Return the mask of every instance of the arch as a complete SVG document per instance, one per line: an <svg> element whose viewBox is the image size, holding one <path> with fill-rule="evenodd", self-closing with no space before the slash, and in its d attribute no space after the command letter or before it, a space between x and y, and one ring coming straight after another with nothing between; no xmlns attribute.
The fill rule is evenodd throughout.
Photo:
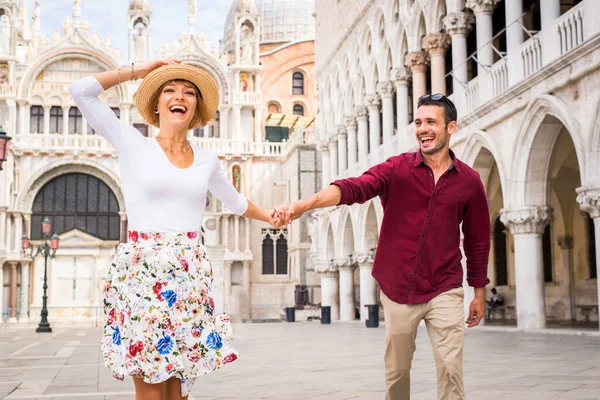
<svg viewBox="0 0 600 400"><path fill-rule="evenodd" d="M75 163L71 160L59 160L40 169L29 178L18 195L16 203L18 209L24 212L31 212L35 197L41 188L51 180L61 175L68 173L81 173L93 176L104 182L112 191L116 196L120 212L126 212L125 202L122 187L122 183L116 174L112 171L99 164L87 161L79 161Z"/></svg>
<svg viewBox="0 0 600 400"><path fill-rule="evenodd" d="M53 64L60 61L71 58L78 58L87 60L96 63L106 70L118 69L118 63L104 53L94 50L90 44L88 48L54 48L39 54L27 68L20 81L17 90L17 99L26 99L30 97L30 91L33 83L38 75L48 67ZM125 103L128 97L126 85L120 85L115 89L119 92L121 101Z"/></svg>
<svg viewBox="0 0 600 400"><path fill-rule="evenodd" d="M558 121L567 130L574 144L581 174L581 181L585 183L587 177L585 173L585 144L581 134L581 130L578 123L569 115L567 107L556 97L549 95L541 95L530 103L523 113L524 119L515 142L514 156L512 164L514 168L511 172L511 190L512 196L506 204L510 206L521 206L530 205L545 206L548 202L547 185L548 169L554 144L562 127L557 125L551 134L538 135L543 124L554 124ZM543 174L542 179L536 178Z"/></svg>
<svg viewBox="0 0 600 400"><path fill-rule="evenodd" d="M296 69L292 71L292 94L295 95L304 95L305 93L305 72L302 71L298 69Z"/></svg>
<svg viewBox="0 0 600 400"><path fill-rule="evenodd" d="M281 113L281 105L278 101L272 100L271 100L267 102L267 109L268 113ZM271 107L273 107L275 108L273 111Z"/></svg>
<svg viewBox="0 0 600 400"><path fill-rule="evenodd" d="M236 28L238 30L240 30L243 25L247 23L251 25L253 33L255 31L255 27L259 26L257 21L252 17L248 16L244 16L237 21Z"/></svg>
<svg viewBox="0 0 600 400"><path fill-rule="evenodd" d="M434 0L430 6L429 5L429 10L431 10L430 16L427 26L429 27L429 32L434 33L442 31L443 27L442 19L446 14L446 7L445 0Z"/></svg>
<svg viewBox="0 0 600 400"><path fill-rule="evenodd" d="M600 174L597 173L600 169L600 96L599 96L591 115L596 115L592 120L591 126L589 129L589 147L590 153L586 163L588 167L586 172L584 174L586 178L585 181L582 175L582 186L592 187L596 186L600 186Z"/></svg>
<svg viewBox="0 0 600 400"><path fill-rule="evenodd" d="M465 144L464 149L461 153L461 160L475 169L480 173L482 181L486 186L488 176L495 161L500 177L501 185L503 189L507 188L507 173L505 169L504 162L495 144L489 135L484 131L476 131L469 136ZM491 155L492 160L484 160L480 159L477 166L478 159L484 149L488 151ZM503 190L503 197L508 195L508 190ZM507 199L503 198L506 205Z"/></svg>
<svg viewBox="0 0 600 400"><path fill-rule="evenodd" d="M379 227L377 215L373 201L370 201L366 207L364 231L364 244L363 249L367 251L371 250L377 247L378 240L379 236Z"/></svg>
<svg viewBox="0 0 600 400"><path fill-rule="evenodd" d="M354 229L350 213L346 212L343 219L341 218L342 223L340 232L342 232L343 236L342 247L342 257L349 257L356 252L355 240L354 233ZM342 215L339 216L342 217Z"/></svg>

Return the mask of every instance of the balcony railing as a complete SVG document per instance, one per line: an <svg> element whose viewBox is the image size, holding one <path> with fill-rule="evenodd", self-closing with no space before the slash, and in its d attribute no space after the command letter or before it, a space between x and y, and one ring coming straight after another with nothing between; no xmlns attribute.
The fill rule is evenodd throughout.
<svg viewBox="0 0 600 400"><path fill-rule="evenodd" d="M71 134L67 135L59 134L32 134L30 135L16 135L11 143L11 149L18 154L30 153L35 154L76 154L109 155L116 156L116 151L108 141L99 135L91 135ZM281 156L284 143L258 142L245 141L217 138L198 138L194 137L189 140L198 146L209 149L221 156L246 156L277 157Z"/></svg>
<svg viewBox="0 0 600 400"><path fill-rule="evenodd" d="M0 96L5 96L13 94L13 88L11 84L7 83L4 83L0 84Z"/></svg>
<svg viewBox="0 0 600 400"><path fill-rule="evenodd" d="M583 3L570 10L558 19L557 24L560 41L561 55L566 53L583 42L584 38L583 29L583 19L584 21L583 12Z"/></svg>
<svg viewBox="0 0 600 400"><path fill-rule="evenodd" d="M259 92L237 92L235 93L234 94L234 103L243 103L262 104L261 95Z"/></svg>
<svg viewBox="0 0 600 400"><path fill-rule="evenodd" d="M497 96L505 91L508 87L508 73L507 62L506 57L493 65L491 69L491 74L493 86L493 95Z"/></svg>
<svg viewBox="0 0 600 400"><path fill-rule="evenodd" d="M539 70L542 66L542 48L541 41L537 35L528 40L522 45L521 50L521 54L523 66L523 76L527 77L533 74Z"/></svg>

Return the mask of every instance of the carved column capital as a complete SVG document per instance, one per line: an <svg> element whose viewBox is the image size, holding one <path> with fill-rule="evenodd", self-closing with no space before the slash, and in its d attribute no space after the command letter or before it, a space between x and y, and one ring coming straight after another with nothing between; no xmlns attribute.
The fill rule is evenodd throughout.
<svg viewBox="0 0 600 400"><path fill-rule="evenodd" d="M476 15L480 13L492 13L495 7L502 0L467 0L465 6L473 10Z"/></svg>
<svg viewBox="0 0 600 400"><path fill-rule="evenodd" d="M394 85L397 87L401 85L407 85L411 75L409 70L405 68L396 68L392 70L390 74L390 78Z"/></svg>
<svg viewBox="0 0 600 400"><path fill-rule="evenodd" d="M346 126L344 125L340 125L336 126L336 135L338 138L338 140L341 139L345 138L346 134Z"/></svg>
<svg viewBox="0 0 600 400"><path fill-rule="evenodd" d="M378 94L383 98L393 98L394 94L394 87L392 83L390 82L382 82L378 84L377 89Z"/></svg>
<svg viewBox="0 0 600 400"><path fill-rule="evenodd" d="M365 105L366 107L369 111L375 109L379 107L379 99L377 95L375 94L370 94L365 97Z"/></svg>
<svg viewBox="0 0 600 400"><path fill-rule="evenodd" d="M580 205L580 208L584 211L590 214L591 218L600 218L600 188L577 188L577 201Z"/></svg>
<svg viewBox="0 0 600 400"><path fill-rule="evenodd" d="M509 228L512 234L522 234L533 233L542 234L548 224L552 222L553 218L553 209L546 207L525 207L525 208L501 210L501 222Z"/></svg>
<svg viewBox="0 0 600 400"><path fill-rule="evenodd" d="M355 261L359 264L372 264L373 260L373 252L371 251L365 251L367 252L363 252L355 253L353 257Z"/></svg>
<svg viewBox="0 0 600 400"><path fill-rule="evenodd" d="M424 72L427 66L430 62L429 55L427 52L421 51L419 52L412 52L407 54L405 58L405 66L410 69L411 73L418 72Z"/></svg>
<svg viewBox="0 0 600 400"><path fill-rule="evenodd" d="M451 37L458 34L466 36L472 29L474 25L475 21L474 15L469 12L459 12L448 14L443 20L443 24L446 31Z"/></svg>
<svg viewBox="0 0 600 400"><path fill-rule="evenodd" d="M451 43L451 39L449 35L444 33L437 33L433 34L430 34L423 38L422 47L426 50L432 55L445 55L446 51Z"/></svg>
<svg viewBox="0 0 600 400"><path fill-rule="evenodd" d="M355 128L357 123L356 118L355 116L345 116L344 122L346 129L346 130Z"/></svg>
<svg viewBox="0 0 600 400"><path fill-rule="evenodd" d="M356 106L354 110L357 120L364 119L365 119L368 117L368 113L366 108L363 106Z"/></svg>
<svg viewBox="0 0 600 400"><path fill-rule="evenodd" d="M328 262L315 263L315 271L319 273L337 273L338 271L338 267L334 260L332 260Z"/></svg>

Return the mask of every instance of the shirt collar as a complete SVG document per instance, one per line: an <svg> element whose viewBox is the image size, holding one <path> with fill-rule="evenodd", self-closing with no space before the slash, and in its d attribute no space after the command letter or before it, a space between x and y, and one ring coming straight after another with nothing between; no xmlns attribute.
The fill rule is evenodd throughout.
<svg viewBox="0 0 600 400"><path fill-rule="evenodd" d="M449 152L452 159L452 162L448 170L451 170L455 168L459 173L461 170L460 164L457 161L454 153L450 148ZM419 149L416 153L414 165L415 167L421 165L421 164L426 165L426 163L424 159L420 150Z"/></svg>

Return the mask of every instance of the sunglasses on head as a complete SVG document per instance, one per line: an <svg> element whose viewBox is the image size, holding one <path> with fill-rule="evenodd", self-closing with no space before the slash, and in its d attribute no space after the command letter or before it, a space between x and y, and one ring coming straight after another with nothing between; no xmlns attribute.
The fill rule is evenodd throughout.
<svg viewBox="0 0 600 400"><path fill-rule="evenodd" d="M417 107L421 106L423 102L430 99L434 101L442 102L447 104L449 106L450 110L452 113L454 118L456 118L456 109L454 105L444 94L440 93L436 93L434 94L426 94L419 97Z"/></svg>

